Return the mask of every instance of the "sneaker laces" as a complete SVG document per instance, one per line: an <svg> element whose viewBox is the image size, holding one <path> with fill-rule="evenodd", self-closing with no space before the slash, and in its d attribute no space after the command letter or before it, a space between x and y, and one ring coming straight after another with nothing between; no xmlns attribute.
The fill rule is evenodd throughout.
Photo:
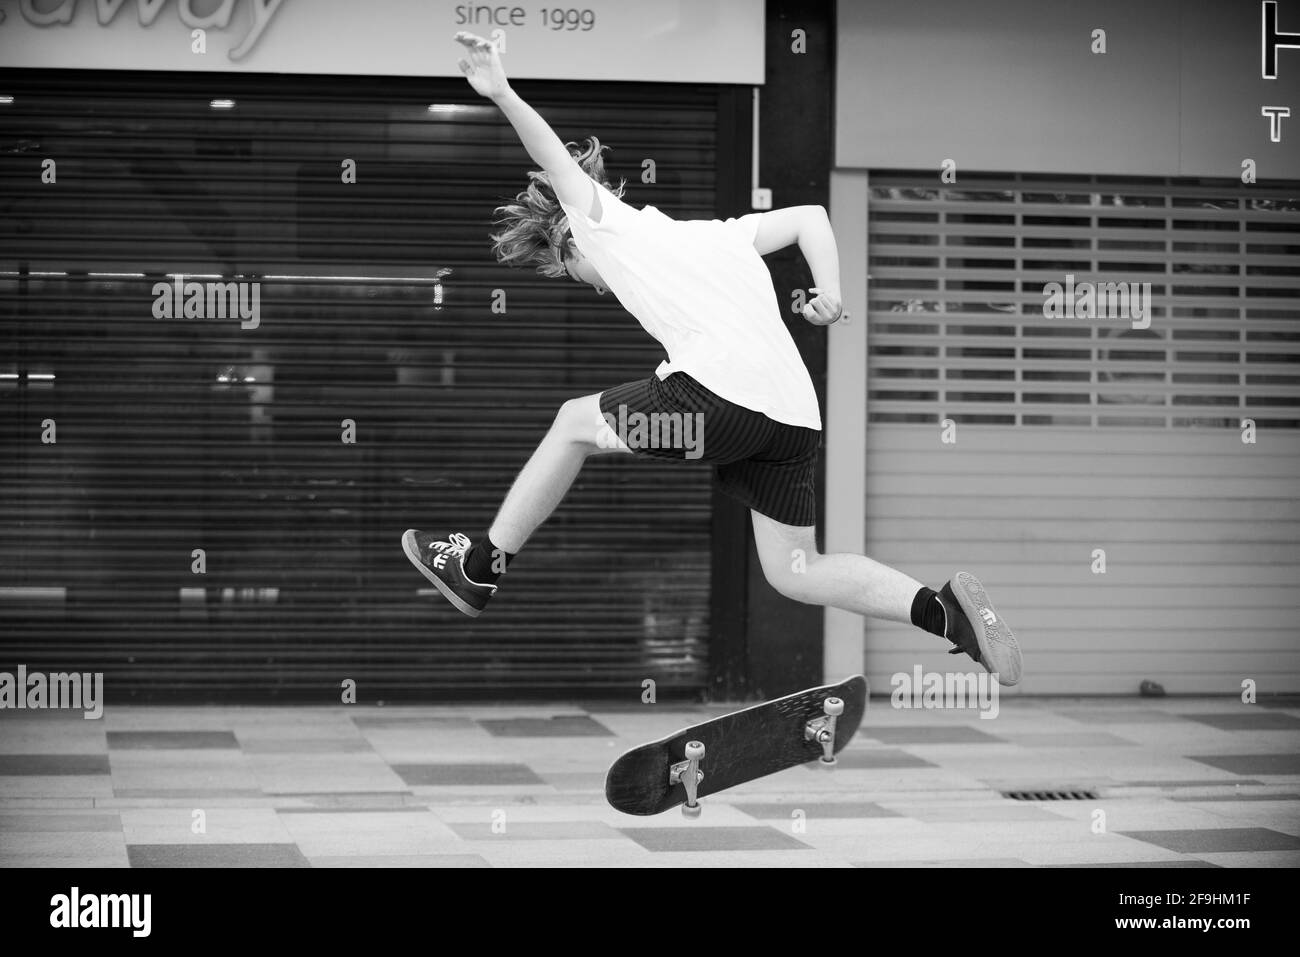
<svg viewBox="0 0 1300 957"><path fill-rule="evenodd" d="M433 541L428 545L431 551L459 560L458 564L461 576L467 584L481 588L490 588L490 594L494 594L497 589L496 585L474 581L467 574L465 568L466 555L472 549L472 543L469 537L462 533L456 532L450 532L447 541Z"/></svg>
<svg viewBox="0 0 1300 957"><path fill-rule="evenodd" d="M462 533L452 532L449 536L449 541L437 541L432 546L439 551L457 557L463 557L472 545L470 539Z"/></svg>

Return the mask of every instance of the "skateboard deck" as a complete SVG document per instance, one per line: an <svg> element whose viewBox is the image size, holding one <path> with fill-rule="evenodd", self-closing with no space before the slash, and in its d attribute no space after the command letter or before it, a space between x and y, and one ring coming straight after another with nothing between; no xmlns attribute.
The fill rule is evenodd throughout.
<svg viewBox="0 0 1300 957"><path fill-rule="evenodd" d="M834 756L849 742L861 722L867 699L867 681L859 674L840 683L817 687L726 714L633 749L616 760L606 775L606 798L615 809L633 815L655 815L681 804L688 815L698 814L697 799L813 760L832 767ZM689 800L690 758L696 756L696 801ZM827 741L828 720L839 705L826 706L828 698L842 701L842 712L834 715L831 740Z"/></svg>

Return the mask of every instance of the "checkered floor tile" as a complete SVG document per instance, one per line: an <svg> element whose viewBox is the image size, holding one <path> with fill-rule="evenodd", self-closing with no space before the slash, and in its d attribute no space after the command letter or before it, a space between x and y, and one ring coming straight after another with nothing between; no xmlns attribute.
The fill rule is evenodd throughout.
<svg viewBox="0 0 1300 957"><path fill-rule="evenodd" d="M364 708L109 707L97 722L55 712L0 715L0 866L155 867L483 867L544 866L1186 867L1297 866L1300 862L1300 698L1251 707L1233 699L1099 700L1008 699L991 721L974 712L894 711L886 698L873 699L861 731L840 754L837 769L796 768L705 798L702 818L689 820L676 810L647 818L616 812L604 799L604 772L623 751L735 707L668 703L637 707L577 703ZM1085 800L1010 800L1006 791L1088 790Z"/></svg>

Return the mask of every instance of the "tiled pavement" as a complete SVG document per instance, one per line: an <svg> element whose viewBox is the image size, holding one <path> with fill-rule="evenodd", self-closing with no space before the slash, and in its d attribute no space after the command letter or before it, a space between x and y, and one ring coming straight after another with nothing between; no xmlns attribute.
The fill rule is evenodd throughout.
<svg viewBox="0 0 1300 957"><path fill-rule="evenodd" d="M1235 699L1004 699L993 721L970 711L899 711L877 697L835 772L800 767L706 799L703 818L687 821L676 810L650 819L625 816L605 804L602 781L608 764L625 749L730 709L722 705L362 707L110 707L94 722L66 712L0 711L0 865L93 867L216 866L1003 866L1300 866L1300 700L1244 705ZM1096 799L1018 802L1002 791L1064 788L1091 790Z"/></svg>

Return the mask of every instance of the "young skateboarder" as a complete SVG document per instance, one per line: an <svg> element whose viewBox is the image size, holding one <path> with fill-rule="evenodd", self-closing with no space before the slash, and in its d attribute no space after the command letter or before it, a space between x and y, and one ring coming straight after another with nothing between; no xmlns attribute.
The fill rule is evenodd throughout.
<svg viewBox="0 0 1300 957"><path fill-rule="evenodd" d="M966 653L1009 686L1021 680L1021 655L1017 642L974 576L960 571L937 591L890 567L856 554L822 554L816 549L814 475L822 422L812 382L782 318L763 255L797 243L813 275L815 297L802 310L805 320L823 326L843 318L837 247L826 211L818 206L792 207L720 221L675 221L650 205L636 210L606 178L598 140L568 147L508 83L495 45L463 32L455 36L467 51L459 66L475 90L499 106L541 172L531 172L529 187L498 211L501 230L493 236L497 260L609 291L666 350L668 358L650 377L564 402L547 434L517 477L489 529L474 541L460 531L440 535L409 529L401 541L409 559L456 609L477 617L497 591L499 578L533 533L559 505L589 455L622 453L711 463L720 486L750 509L757 550L767 581L790 599L914 625L955 644L950 653ZM677 429L628 429L629 423L672 423Z"/></svg>

